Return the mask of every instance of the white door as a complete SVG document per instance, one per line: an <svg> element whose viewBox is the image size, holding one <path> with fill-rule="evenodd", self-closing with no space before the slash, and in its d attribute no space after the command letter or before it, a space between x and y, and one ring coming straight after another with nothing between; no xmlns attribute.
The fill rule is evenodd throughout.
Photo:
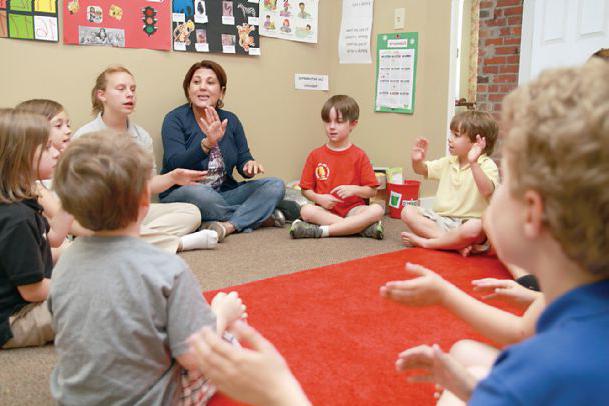
<svg viewBox="0 0 609 406"><path fill-rule="evenodd" d="M535 77L545 68L575 65L583 63L595 52L601 48L609 48L609 0L525 0L523 18L519 82L524 83Z"/></svg>

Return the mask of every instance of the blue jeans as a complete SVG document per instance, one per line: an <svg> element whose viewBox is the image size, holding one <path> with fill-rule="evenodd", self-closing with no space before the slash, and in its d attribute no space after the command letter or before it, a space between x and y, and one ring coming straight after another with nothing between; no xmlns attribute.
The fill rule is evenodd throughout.
<svg viewBox="0 0 609 406"><path fill-rule="evenodd" d="M233 224L237 231L246 231L258 228L262 222L270 216L285 193L285 186L283 181L277 178L273 177L244 182L234 189L220 192L214 190L211 186L205 185L182 186L176 189L162 199L162 203L179 202L184 202L196 205L200 209L202 221L227 221Z"/></svg>

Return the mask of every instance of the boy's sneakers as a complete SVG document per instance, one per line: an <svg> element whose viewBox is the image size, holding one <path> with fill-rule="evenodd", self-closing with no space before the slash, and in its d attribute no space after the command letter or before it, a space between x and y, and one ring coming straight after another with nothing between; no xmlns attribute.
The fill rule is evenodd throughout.
<svg viewBox="0 0 609 406"><path fill-rule="evenodd" d="M305 222L301 220L297 219L292 224L290 229L290 233L291 237L295 239L302 238L321 238L322 234L321 228L317 225Z"/></svg>
<svg viewBox="0 0 609 406"><path fill-rule="evenodd" d="M360 233L361 236L375 239L382 240L384 236L384 232L382 223L383 222L379 221L370 225Z"/></svg>

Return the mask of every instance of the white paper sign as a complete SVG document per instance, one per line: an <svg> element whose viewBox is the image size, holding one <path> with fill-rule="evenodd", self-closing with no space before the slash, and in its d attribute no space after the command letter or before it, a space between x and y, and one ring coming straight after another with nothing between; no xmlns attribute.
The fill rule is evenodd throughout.
<svg viewBox="0 0 609 406"><path fill-rule="evenodd" d="M174 42L174 51L186 51L186 46L184 42Z"/></svg>
<svg viewBox="0 0 609 406"><path fill-rule="evenodd" d="M370 41L372 29L373 11L374 0L343 0L341 27L339 38L339 63L368 64L372 62L370 47Z"/></svg>
<svg viewBox="0 0 609 406"><path fill-rule="evenodd" d="M261 55L261 53L260 48L254 48L250 47L248 51L249 55Z"/></svg>
<svg viewBox="0 0 609 406"><path fill-rule="evenodd" d="M207 43L195 43L195 48L197 52L209 52L209 44Z"/></svg>
<svg viewBox="0 0 609 406"><path fill-rule="evenodd" d="M222 16L222 24L227 25L235 25L235 20L234 16Z"/></svg>
<svg viewBox="0 0 609 406"><path fill-rule="evenodd" d="M185 14L183 13L172 13L172 21L177 22L185 22Z"/></svg>
<svg viewBox="0 0 609 406"><path fill-rule="evenodd" d="M329 91L329 84L328 75L301 74L296 73L295 76L295 89L302 90L316 90Z"/></svg>
<svg viewBox="0 0 609 406"><path fill-rule="evenodd" d="M379 50L379 56L378 79L377 86L376 109L379 110L382 106L392 108L411 108L412 104L413 75L414 69L414 49L392 49L388 50Z"/></svg>
<svg viewBox="0 0 609 406"><path fill-rule="evenodd" d="M229 53L233 54L236 53L235 46L233 45L225 45L221 48L223 48L223 53Z"/></svg>
<svg viewBox="0 0 609 406"><path fill-rule="evenodd" d="M206 15L195 15L194 18L195 22L203 24L208 22L208 16Z"/></svg>

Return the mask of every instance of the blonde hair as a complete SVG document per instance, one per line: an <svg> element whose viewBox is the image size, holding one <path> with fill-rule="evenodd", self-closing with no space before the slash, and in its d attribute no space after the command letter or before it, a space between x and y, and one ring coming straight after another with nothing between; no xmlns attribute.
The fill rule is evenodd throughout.
<svg viewBox="0 0 609 406"><path fill-rule="evenodd" d="M40 115L23 112L12 109L0 109L0 203L12 203L24 200L37 198L35 182L38 178L35 168L34 159L37 151L45 148L48 141L50 127L48 121ZM39 155L39 163L42 154Z"/></svg>
<svg viewBox="0 0 609 406"><path fill-rule="evenodd" d="M481 111L471 110L468 110L457 113L452 119L450 125L450 131L457 132L467 135L471 142L476 142L476 136L480 134L480 137L485 138L486 146L483 152L487 155L491 156L498 136L499 130L497 122L490 113Z"/></svg>
<svg viewBox="0 0 609 406"><path fill-rule="evenodd" d="M74 141L61 157L54 174L54 188L62 203L62 207L76 219L85 228L95 231L109 231L124 228L138 219L140 205L144 193L148 193L147 186L152 169L152 157L127 134L108 131L92 132Z"/></svg>
<svg viewBox="0 0 609 406"><path fill-rule="evenodd" d="M108 75L116 73L124 73L128 74L133 77L133 74L126 68L120 65L113 65L108 67L98 75L96 79L95 84L91 92L92 114L95 115L104 111L103 104L96 95L99 90L105 90L107 86L108 79Z"/></svg>
<svg viewBox="0 0 609 406"><path fill-rule="evenodd" d="M517 89L504 99L503 117L507 130L507 138L504 144L511 181L509 185L512 195L519 198L528 190L536 190L544 201L544 222L567 256L590 273L609 275L609 195L609 80L609 64L594 58L581 67L549 70L542 73L537 80Z"/></svg>
<svg viewBox="0 0 609 406"><path fill-rule="evenodd" d="M47 99L31 99L20 103L14 108L18 111L22 111L41 115L45 117L50 121L58 114L65 111L64 107L59 103L55 101Z"/></svg>

